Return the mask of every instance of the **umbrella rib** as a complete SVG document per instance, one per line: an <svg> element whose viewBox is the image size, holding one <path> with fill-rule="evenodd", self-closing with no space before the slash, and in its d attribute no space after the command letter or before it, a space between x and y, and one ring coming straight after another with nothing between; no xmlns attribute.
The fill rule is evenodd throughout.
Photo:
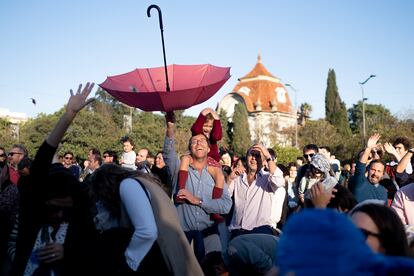
<svg viewBox="0 0 414 276"><path fill-rule="evenodd" d="M200 81L201 82L197 85L200 87L201 87L201 84L205 78L207 74L207 73L210 69L210 64L208 64L207 67L207 69L202 78Z"/></svg>
<svg viewBox="0 0 414 276"><path fill-rule="evenodd" d="M151 83L153 87L153 91L157 91L155 86L154 83L152 76L150 73L150 71L148 67L146 70L148 73L149 77L151 81ZM148 91L150 91L149 89Z"/></svg>
<svg viewBox="0 0 414 276"><path fill-rule="evenodd" d="M198 87L202 87L202 89L201 94L200 92L197 98L196 99L196 103L201 96L203 91L204 93L205 89L205 86L203 86L201 85L203 81L207 74L207 72L210 68L210 64L207 65L208 68L206 72L204 74L201 80L198 85Z"/></svg>
<svg viewBox="0 0 414 276"><path fill-rule="evenodd" d="M216 82L209 85L208 84L208 88L209 86L213 86L217 84L219 84L219 83L224 81L224 79L221 80ZM198 99L202 96L202 93L200 93L196 99L195 103L196 101L197 103ZM215 94L223 87L221 86L210 98L214 96L214 94ZM202 89L202 91L205 91L207 86L203 86ZM223 86L224 84L227 80L222 84Z"/></svg>
<svg viewBox="0 0 414 276"><path fill-rule="evenodd" d="M142 77L139 69L136 70L136 71L140 79L142 84L143 84L147 91L150 91L147 86ZM140 90L139 92L141 92Z"/></svg>

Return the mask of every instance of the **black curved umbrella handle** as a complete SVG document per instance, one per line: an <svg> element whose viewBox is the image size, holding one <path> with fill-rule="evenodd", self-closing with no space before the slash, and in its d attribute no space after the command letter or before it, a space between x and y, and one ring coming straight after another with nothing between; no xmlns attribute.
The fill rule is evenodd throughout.
<svg viewBox="0 0 414 276"><path fill-rule="evenodd" d="M159 17L159 22L161 31L163 31L163 30L162 13L160 7L154 4L150 5L147 9L147 16L150 17L151 17L151 11L153 8L157 9Z"/></svg>
<svg viewBox="0 0 414 276"><path fill-rule="evenodd" d="M165 47L164 40L163 31L162 13L160 7L154 4L151 4L147 9L147 16L150 17L151 17L151 9L155 8L158 12L159 18L159 23L161 32L162 44L163 49L164 65L166 80L166 91L169 92L170 90L168 78L167 66L166 59Z"/></svg>

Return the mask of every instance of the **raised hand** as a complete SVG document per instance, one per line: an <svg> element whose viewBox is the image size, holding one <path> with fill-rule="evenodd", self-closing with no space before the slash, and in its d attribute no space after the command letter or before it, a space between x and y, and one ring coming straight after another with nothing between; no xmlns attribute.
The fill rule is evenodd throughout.
<svg viewBox="0 0 414 276"><path fill-rule="evenodd" d="M215 110L209 107L208 108L204 108L201 112L201 114L205 116L210 113L211 113L213 117L215 120L219 120L220 119L218 115Z"/></svg>
<svg viewBox="0 0 414 276"><path fill-rule="evenodd" d="M70 93L71 95L68 101L66 108L67 112L74 114L78 112L84 107L94 100L94 98L93 98L86 100L92 90L94 86L94 83L90 83L88 81L83 89L82 88L82 84L79 84L76 94L74 94L72 89L70 89Z"/></svg>
<svg viewBox="0 0 414 276"><path fill-rule="evenodd" d="M170 138L174 137L174 125L176 121L175 115L173 111L170 111L165 114L166 125L167 127L166 133L167 137L171 137Z"/></svg>
<svg viewBox="0 0 414 276"><path fill-rule="evenodd" d="M82 85L79 85L78 89L75 95L71 89L70 92L71 95L66 106L66 111L59 120L49 135L46 140L48 144L54 147L58 146L62 139L64 134L73 120L81 109L94 100L95 98L87 99L94 85L88 82L82 90Z"/></svg>
<svg viewBox="0 0 414 276"><path fill-rule="evenodd" d="M384 148L386 152L395 156L399 156L399 155L396 150L391 143L388 142L384 144Z"/></svg>
<svg viewBox="0 0 414 276"><path fill-rule="evenodd" d="M314 205L315 208L326 208L331 199L331 198L335 197L333 193L337 191L337 190L333 188L329 188L326 192L324 186L321 182L317 182L319 183L314 184L309 191L311 200Z"/></svg>
<svg viewBox="0 0 414 276"><path fill-rule="evenodd" d="M271 155L267 149L267 148L260 144L256 144L250 149L255 150L257 150L261 152L265 160L272 157L271 156Z"/></svg>
<svg viewBox="0 0 414 276"><path fill-rule="evenodd" d="M367 144L367 148L372 148L376 147L377 144L381 136L377 133L374 134L368 139Z"/></svg>
<svg viewBox="0 0 414 276"><path fill-rule="evenodd" d="M170 111L166 113L165 116L166 122L167 124L170 123L174 124L176 121L175 115L173 111Z"/></svg>

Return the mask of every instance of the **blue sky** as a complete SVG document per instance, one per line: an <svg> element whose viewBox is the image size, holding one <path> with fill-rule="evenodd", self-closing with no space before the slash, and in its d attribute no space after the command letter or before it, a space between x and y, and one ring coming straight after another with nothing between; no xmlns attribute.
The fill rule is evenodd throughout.
<svg viewBox="0 0 414 276"><path fill-rule="evenodd" d="M254 67L259 51L266 69L286 83L292 84L298 91L297 103L309 102L313 107L312 118L324 118L324 100L328 68L335 69L340 96L348 108L362 98L359 83L372 74L378 75L365 85L365 95L370 103L383 104L394 114L401 114L413 108L409 97L413 94L412 75L414 64L414 1L363 0L318 0L264 1L191 1L81 0L63 1L39 0L35 1L0 1L0 107L34 116L41 112L49 114L56 111L67 102L69 88L76 88L79 83L89 81L100 83L109 75L124 73L136 68L161 66L163 62L158 17L154 9L151 18L146 17L146 9L151 4L159 4L163 13L165 43L168 63L187 64L209 63L220 66L230 66L232 76L219 92L208 101L187 110L186 114L196 116L203 107L214 106L237 85L237 79L248 73ZM35 107L29 99L33 97L39 102Z"/></svg>

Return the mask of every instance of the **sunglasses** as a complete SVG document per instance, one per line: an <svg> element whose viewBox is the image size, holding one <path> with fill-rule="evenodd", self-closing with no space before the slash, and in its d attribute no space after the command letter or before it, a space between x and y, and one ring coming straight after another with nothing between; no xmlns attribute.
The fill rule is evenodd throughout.
<svg viewBox="0 0 414 276"><path fill-rule="evenodd" d="M306 159L311 158L316 154L312 153L310 154L303 154L303 157Z"/></svg>
<svg viewBox="0 0 414 276"><path fill-rule="evenodd" d="M72 160L74 158L72 157L63 157L68 160Z"/></svg>
<svg viewBox="0 0 414 276"><path fill-rule="evenodd" d="M103 158L111 157L109 155L103 155Z"/></svg>
<svg viewBox="0 0 414 276"><path fill-rule="evenodd" d="M10 152L9 151L8 156L11 157L16 154L19 155L23 153L15 152Z"/></svg>
<svg viewBox="0 0 414 276"><path fill-rule="evenodd" d="M6 154L2 153L4 154L0 154L0 157L6 157Z"/></svg>
<svg viewBox="0 0 414 276"><path fill-rule="evenodd" d="M373 236L378 238L379 240L381 236L382 235L375 233L374 233L368 230L361 228L359 228L359 229L363 234L366 240L369 236Z"/></svg>

